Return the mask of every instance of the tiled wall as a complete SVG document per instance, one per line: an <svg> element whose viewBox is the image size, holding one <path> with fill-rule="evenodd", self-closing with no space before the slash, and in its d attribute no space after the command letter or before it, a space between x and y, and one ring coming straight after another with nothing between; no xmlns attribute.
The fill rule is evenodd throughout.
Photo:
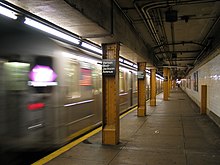
<svg viewBox="0 0 220 165"><path fill-rule="evenodd" d="M220 54L214 58L210 61L205 64L195 71L190 75L192 80L191 81L191 89L187 88L185 88L186 93L199 105L200 105L201 91L201 85L207 85L207 106L208 110L213 112L213 113L219 117L220 117ZM198 71L198 91L195 91L193 87L194 79L193 81L194 74L197 70Z"/></svg>

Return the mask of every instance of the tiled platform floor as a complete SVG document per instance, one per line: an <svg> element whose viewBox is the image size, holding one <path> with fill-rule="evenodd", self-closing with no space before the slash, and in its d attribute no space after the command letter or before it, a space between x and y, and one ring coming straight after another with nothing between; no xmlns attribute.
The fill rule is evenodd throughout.
<svg viewBox="0 0 220 165"><path fill-rule="evenodd" d="M220 165L220 128L215 125L207 116L201 116L199 113L199 109L188 97L188 96L179 89L174 89L171 93L168 101L163 101L162 94L157 96L157 106L153 107L147 106L147 117L137 117L136 111L133 112L121 119L120 124L120 144L116 146L101 145L101 133L99 133L94 136L89 138L87 142L81 143L67 152L52 160L47 164L52 165L130 165Z"/></svg>

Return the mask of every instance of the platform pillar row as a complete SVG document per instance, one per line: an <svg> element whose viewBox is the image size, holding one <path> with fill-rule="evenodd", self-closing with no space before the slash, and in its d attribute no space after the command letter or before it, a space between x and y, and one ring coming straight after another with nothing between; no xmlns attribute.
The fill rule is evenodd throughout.
<svg viewBox="0 0 220 165"><path fill-rule="evenodd" d="M103 96L103 117L102 138L102 143L104 144L115 145L119 143L119 131L120 133L119 126L119 53L120 47L119 43L114 43L112 44L102 44L103 52L103 62L106 58L107 59L111 61L115 61L115 74L111 75L107 75L103 74L102 82Z"/></svg>
<svg viewBox="0 0 220 165"><path fill-rule="evenodd" d="M146 116L146 63L144 62L139 62L138 65L138 103L137 116L140 117Z"/></svg>
<svg viewBox="0 0 220 165"><path fill-rule="evenodd" d="M150 96L150 106L156 106L156 69L151 69L150 72L150 85L151 89Z"/></svg>
<svg viewBox="0 0 220 165"><path fill-rule="evenodd" d="M166 102L168 99L168 89L169 91L168 87L169 89L168 84L168 68L164 67L163 70L163 75L164 79L163 83L163 87L164 93L163 91L164 96L163 94L163 98Z"/></svg>

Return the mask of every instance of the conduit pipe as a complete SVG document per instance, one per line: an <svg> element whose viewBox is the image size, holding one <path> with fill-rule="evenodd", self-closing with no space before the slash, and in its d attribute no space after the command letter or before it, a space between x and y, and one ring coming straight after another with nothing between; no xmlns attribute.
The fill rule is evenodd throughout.
<svg viewBox="0 0 220 165"><path fill-rule="evenodd" d="M133 3L136 9L143 20L146 27L150 29L152 35L154 40L155 40L158 45L161 45L162 45L160 41L159 37L157 33L154 25L152 21L152 19L149 13L149 10L161 7L167 7L167 5L173 6L179 4L177 5L192 4L206 3L211 2L216 2L216 0L193 0L189 1L176 2L172 1L156 2L146 4L143 6L142 6L140 11L137 4L139 2L134 1ZM165 47L161 46L160 49L165 49L163 48ZM143 13L145 17L144 18L142 14Z"/></svg>

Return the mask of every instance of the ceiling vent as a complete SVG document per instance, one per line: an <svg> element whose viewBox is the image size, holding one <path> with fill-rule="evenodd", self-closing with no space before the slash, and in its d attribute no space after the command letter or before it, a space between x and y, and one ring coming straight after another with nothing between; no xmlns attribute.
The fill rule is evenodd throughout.
<svg viewBox="0 0 220 165"><path fill-rule="evenodd" d="M176 53L172 53L172 57L173 59L177 58L177 54Z"/></svg>
<svg viewBox="0 0 220 165"><path fill-rule="evenodd" d="M166 22L176 22L177 20L177 11L175 10L168 10L168 12L167 10L165 14L166 18Z"/></svg>

